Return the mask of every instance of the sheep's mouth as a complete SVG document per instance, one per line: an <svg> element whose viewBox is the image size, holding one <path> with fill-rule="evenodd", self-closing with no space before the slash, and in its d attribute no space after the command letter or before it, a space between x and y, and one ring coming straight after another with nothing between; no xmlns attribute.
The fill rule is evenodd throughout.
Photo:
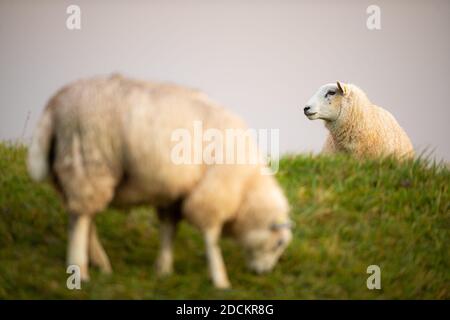
<svg viewBox="0 0 450 320"><path fill-rule="evenodd" d="M305 112L305 115L308 117L313 116L317 114L317 112L311 112L313 113Z"/></svg>

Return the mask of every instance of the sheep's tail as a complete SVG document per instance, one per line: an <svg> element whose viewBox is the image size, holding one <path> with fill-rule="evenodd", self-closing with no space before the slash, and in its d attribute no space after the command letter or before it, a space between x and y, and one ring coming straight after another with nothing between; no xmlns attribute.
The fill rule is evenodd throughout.
<svg viewBox="0 0 450 320"><path fill-rule="evenodd" d="M53 116L50 108L46 108L36 127L28 153L27 165L29 174L34 181L43 181L49 174L50 160L50 155L54 133Z"/></svg>

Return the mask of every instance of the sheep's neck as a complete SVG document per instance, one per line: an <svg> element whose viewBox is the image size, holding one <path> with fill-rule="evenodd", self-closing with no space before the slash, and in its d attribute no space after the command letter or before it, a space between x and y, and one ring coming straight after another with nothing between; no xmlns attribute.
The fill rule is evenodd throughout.
<svg viewBox="0 0 450 320"><path fill-rule="evenodd" d="M325 125L330 132L335 145L340 151L349 152L356 148L360 139L364 139L363 135L364 135L366 124L363 117L364 115L364 108L368 101L358 101L351 99L353 103L344 105L341 106L341 113L338 119L324 123Z"/></svg>

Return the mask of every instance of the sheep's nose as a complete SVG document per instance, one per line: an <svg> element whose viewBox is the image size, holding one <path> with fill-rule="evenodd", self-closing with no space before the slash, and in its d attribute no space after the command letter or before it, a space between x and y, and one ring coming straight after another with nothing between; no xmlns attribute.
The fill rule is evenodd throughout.
<svg viewBox="0 0 450 320"><path fill-rule="evenodd" d="M311 106L307 106L304 108L304 112L306 115L307 111L311 109Z"/></svg>

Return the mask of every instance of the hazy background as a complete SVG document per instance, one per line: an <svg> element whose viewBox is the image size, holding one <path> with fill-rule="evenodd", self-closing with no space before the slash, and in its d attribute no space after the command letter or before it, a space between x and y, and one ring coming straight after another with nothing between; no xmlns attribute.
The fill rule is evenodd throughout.
<svg viewBox="0 0 450 320"><path fill-rule="evenodd" d="M77 78L117 71L133 77L155 80L166 80L202 89L214 99L238 113L254 128L280 128L281 152L320 151L327 132L321 121L309 121L302 113L303 106L320 85L337 80L354 83L363 88L373 102L391 111L410 136L416 148L433 147L438 157L450 161L449 125L450 107L450 1L224 1L10 1L0 0L0 140L21 139L28 141L40 113L50 96L62 85ZM74 3L81 7L81 30L67 30L66 25L66 7ZM371 31L366 28L367 8L371 3L381 7L381 31Z"/></svg>

